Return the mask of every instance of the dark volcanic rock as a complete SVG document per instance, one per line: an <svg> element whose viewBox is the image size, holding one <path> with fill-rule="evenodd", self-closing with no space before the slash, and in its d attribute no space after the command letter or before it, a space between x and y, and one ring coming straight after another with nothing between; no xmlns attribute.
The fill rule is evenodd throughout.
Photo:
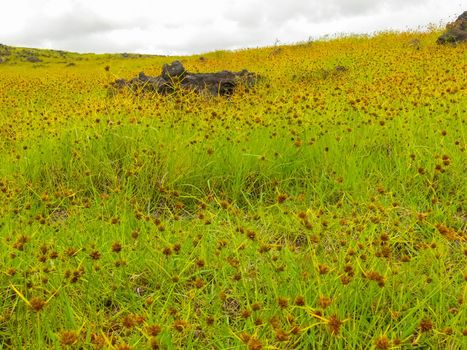
<svg viewBox="0 0 467 350"><path fill-rule="evenodd" d="M30 57L26 57L25 61L26 59L27 62L36 63L42 62L42 60L35 56L29 56Z"/></svg>
<svg viewBox="0 0 467 350"><path fill-rule="evenodd" d="M212 95L229 95L233 94L236 87L241 84L247 87L251 87L256 83L258 76L245 70L238 72L224 71L212 73L191 73L187 71L179 61L174 61L172 64L164 64L161 75L156 77L148 76L143 72L139 73L138 77L129 80L119 79L112 83L112 88L118 90L122 89L126 87L135 92L141 91L156 92L162 94L172 93L178 89L193 91L199 93L206 92Z"/></svg>
<svg viewBox="0 0 467 350"><path fill-rule="evenodd" d="M180 61L175 61L170 64L164 64L161 75L165 80L178 79L182 79L185 77L187 73L185 69Z"/></svg>
<svg viewBox="0 0 467 350"><path fill-rule="evenodd" d="M458 17L456 21L451 23L446 26L446 32L437 39L437 43L440 44L453 43L457 43L467 41L467 11L466 11Z"/></svg>
<svg viewBox="0 0 467 350"><path fill-rule="evenodd" d="M11 54L10 49L9 47L3 44L0 44L0 56L9 56Z"/></svg>

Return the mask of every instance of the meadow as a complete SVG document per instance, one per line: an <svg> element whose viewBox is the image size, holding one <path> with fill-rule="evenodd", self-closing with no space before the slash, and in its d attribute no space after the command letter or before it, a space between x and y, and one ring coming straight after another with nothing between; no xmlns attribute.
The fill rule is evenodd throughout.
<svg viewBox="0 0 467 350"><path fill-rule="evenodd" d="M436 44L437 30L422 33L382 33L372 37L356 36L231 52L221 51L186 57L76 54L52 51L0 47L7 61L0 64L0 349L467 349L467 239L466 174L467 45L441 46ZM155 94L109 93L109 84L119 77L130 78L142 71L149 75L158 75L163 64L179 58L191 73L246 69L261 74L262 80L251 90L238 89L232 97L213 97L179 91L167 97Z"/></svg>

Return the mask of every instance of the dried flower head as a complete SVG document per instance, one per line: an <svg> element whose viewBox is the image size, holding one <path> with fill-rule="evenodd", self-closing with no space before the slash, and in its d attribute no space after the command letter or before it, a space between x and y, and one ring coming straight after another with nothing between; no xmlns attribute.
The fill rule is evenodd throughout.
<svg viewBox="0 0 467 350"><path fill-rule="evenodd" d="M59 336L60 340L60 344L63 346L66 346L75 344L78 340L78 333L74 331L62 331Z"/></svg>
<svg viewBox="0 0 467 350"><path fill-rule="evenodd" d="M335 315L330 316L328 320L327 321L328 328L332 335L338 335L340 331L340 329L343 323L337 316L337 315L333 314Z"/></svg>

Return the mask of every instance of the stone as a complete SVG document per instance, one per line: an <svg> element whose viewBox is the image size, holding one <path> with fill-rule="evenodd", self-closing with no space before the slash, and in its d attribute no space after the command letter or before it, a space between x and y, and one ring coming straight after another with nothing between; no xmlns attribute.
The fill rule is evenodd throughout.
<svg viewBox="0 0 467 350"><path fill-rule="evenodd" d="M5 44L0 44L0 56L10 56L11 54L9 46L3 45Z"/></svg>
<svg viewBox="0 0 467 350"><path fill-rule="evenodd" d="M164 64L161 75L164 79L168 80L173 79L183 79L186 75L187 72L180 61L175 61L170 64Z"/></svg>
<svg viewBox="0 0 467 350"><path fill-rule="evenodd" d="M247 88L252 87L258 79L257 75L246 70L238 72L225 71L210 73L190 73L185 69L180 61L175 61L170 64L164 64L161 76L147 76L144 72L140 72L138 76L130 80L120 79L113 82L110 86L115 90L120 90L124 88L128 88L134 92L156 92L160 94L167 94L172 93L179 89L201 93L205 92L214 96L219 95L221 96L233 94L236 88L239 84L243 84Z"/></svg>
<svg viewBox="0 0 467 350"><path fill-rule="evenodd" d="M466 11L458 17L455 21L451 23L446 26L446 32L440 36L437 40L437 44L449 44L447 43L455 44L467 41L467 11Z"/></svg>
<svg viewBox="0 0 467 350"><path fill-rule="evenodd" d="M35 56L30 56L26 57L26 60L27 62L36 63L42 62L42 60Z"/></svg>

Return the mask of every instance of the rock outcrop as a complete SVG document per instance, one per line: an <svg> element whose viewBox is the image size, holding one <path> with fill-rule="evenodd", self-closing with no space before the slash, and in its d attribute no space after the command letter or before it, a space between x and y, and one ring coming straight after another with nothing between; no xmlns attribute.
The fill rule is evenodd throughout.
<svg viewBox="0 0 467 350"><path fill-rule="evenodd" d="M457 20L451 23L446 26L446 32L437 39L437 44L443 44L452 43L454 44L467 41L467 11L466 11L458 17Z"/></svg>
<svg viewBox="0 0 467 350"><path fill-rule="evenodd" d="M257 82L258 76L254 73L244 70L238 72L224 71L212 73L190 73L185 69L180 61L175 61L170 64L165 64L162 69L161 76L147 76L143 71L139 75L131 80L119 79L112 83L112 88L119 90L124 88L128 88L136 92L142 91L147 92L156 92L160 94L169 94L180 89L201 93L206 92L211 95L233 95L235 88L242 83L247 88L251 87Z"/></svg>

